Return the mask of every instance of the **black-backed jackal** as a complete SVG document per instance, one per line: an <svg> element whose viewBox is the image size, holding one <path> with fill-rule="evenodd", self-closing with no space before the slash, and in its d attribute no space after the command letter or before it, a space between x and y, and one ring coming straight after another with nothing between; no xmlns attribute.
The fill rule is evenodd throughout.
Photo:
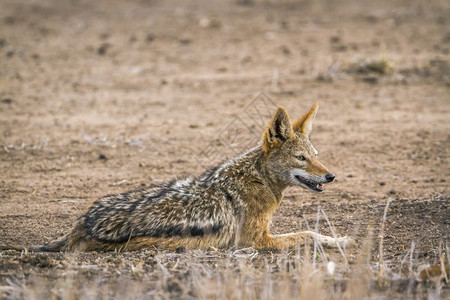
<svg viewBox="0 0 450 300"><path fill-rule="evenodd" d="M173 249L182 248L189 249L226 248L230 246L280 249L304 243L305 238L313 238L327 247L346 246L354 242L349 238L345 237L335 239L312 232L305 232L276 235L270 235L269 228L272 216L282 201L285 189L289 186L300 186L318 192L323 192L323 184L333 181L335 177L317 158L318 152L309 141L313 121L318 108L317 103L311 110L292 124L284 107L279 107L263 134L261 144L195 177L171 181L165 184L103 197L95 201L86 213L80 217L72 232L60 239L43 246L29 249L40 251L78 250L82 251L97 250L134 250L152 246L164 249Z"/></svg>

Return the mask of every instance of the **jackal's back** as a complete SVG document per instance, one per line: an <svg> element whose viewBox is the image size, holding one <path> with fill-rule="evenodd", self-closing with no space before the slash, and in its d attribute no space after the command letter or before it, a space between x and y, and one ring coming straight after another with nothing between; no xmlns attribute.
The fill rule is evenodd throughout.
<svg viewBox="0 0 450 300"><path fill-rule="evenodd" d="M84 228L87 238L103 242L120 244L139 237L166 238L189 237L202 237L206 235L228 235L232 238L232 228L235 223L235 218L233 214L233 205L226 193L211 186L205 186L200 180L193 178L175 180L160 186L146 188L115 195L111 195L98 199L88 211L80 219L78 228Z"/></svg>

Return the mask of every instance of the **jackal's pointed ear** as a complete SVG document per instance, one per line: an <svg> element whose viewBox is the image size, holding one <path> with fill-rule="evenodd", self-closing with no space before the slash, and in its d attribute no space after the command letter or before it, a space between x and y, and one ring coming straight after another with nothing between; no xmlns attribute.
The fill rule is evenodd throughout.
<svg viewBox="0 0 450 300"><path fill-rule="evenodd" d="M319 105L319 103L316 103L310 110L310 111L305 114L295 122L294 121L293 128L294 130L299 132L303 135L309 138L310 135L312 130L312 124L315 118Z"/></svg>
<svg viewBox="0 0 450 300"><path fill-rule="evenodd" d="M271 148L279 146L287 140L293 137L294 133L290 119L286 110L283 106L279 106L273 118L266 129L263 135L263 149L268 150Z"/></svg>

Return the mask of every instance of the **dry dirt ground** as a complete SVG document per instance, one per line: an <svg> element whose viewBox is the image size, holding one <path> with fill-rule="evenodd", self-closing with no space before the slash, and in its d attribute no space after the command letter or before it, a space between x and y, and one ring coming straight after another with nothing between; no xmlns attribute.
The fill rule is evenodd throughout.
<svg viewBox="0 0 450 300"><path fill-rule="evenodd" d="M205 167L233 154L230 148L243 151L243 141L256 140L262 131L260 120L247 112L266 104L285 105L292 118L298 117L316 102L321 102L312 139L323 161L338 177L322 194L291 188L273 219L272 232L282 233L314 228L318 219L319 231L328 234L330 228L322 215L317 219L318 208L323 209L338 235L351 235L359 242L357 248L348 254L350 265L355 262L364 240L372 239L371 264L378 264L379 235L385 206L390 201L384 232L384 260L396 270L412 246L415 265L436 264L450 242L450 5L445 1L248 1L100 1L1 0L0 9L0 244L38 245L63 236L95 198L178 177L200 174ZM146 262L148 273L159 263L150 252L127 254L26 254L7 251L0 253L0 285L11 287L13 281L27 282L31 277L62 276L69 260L83 270L99 274L109 280L119 280L131 262L139 258ZM228 143L230 129L239 129L235 144ZM177 259L188 259L196 253L181 253ZM101 266L110 260L115 264L107 270ZM378 62L382 68L373 67L369 62ZM219 252L218 257L227 257L226 251ZM213 144L214 153L206 151Z"/></svg>

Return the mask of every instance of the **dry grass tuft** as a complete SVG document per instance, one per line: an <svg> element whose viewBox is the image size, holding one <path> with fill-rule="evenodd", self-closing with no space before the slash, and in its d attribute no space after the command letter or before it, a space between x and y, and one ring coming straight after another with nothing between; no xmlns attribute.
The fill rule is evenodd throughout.
<svg viewBox="0 0 450 300"><path fill-rule="evenodd" d="M29 276L17 276L9 278L0 287L1 299L165 299L170 298L203 299L350 299L402 297L438 299L450 295L446 283L448 271L448 262L442 261L444 268L433 266L424 269L420 272L414 272L420 268L412 259L411 272L403 276L387 268L381 273L383 260L378 264L371 262L371 251L374 240L372 230L369 228L366 240L362 241L356 261L346 267L345 258L338 253L330 253L327 259L319 255L313 255L314 244L299 248L295 251L285 251L281 253L261 253L251 248L232 251L194 251L178 254L166 252L159 252L153 257L146 257L144 253L139 253L142 259L131 259L129 254L117 254L108 258L106 254L96 254L106 261L121 261L122 264L109 271L101 265L104 263L98 260L99 266L93 265L82 265L83 260L75 255L67 259L65 268L55 268L45 274L34 272ZM404 255L410 259L413 250ZM380 273L382 278L383 285L380 285Z"/></svg>
<svg viewBox="0 0 450 300"><path fill-rule="evenodd" d="M42 254L5 252L1 254L5 264L17 260L21 262L33 262L34 269L17 272L0 280L0 299L9 299L200 299L328 299L417 298L440 299L450 296L448 285L449 263L448 245L440 245L440 265L422 266L414 255L416 246L413 242L397 267L383 257L384 224L388 215L390 200L385 207L379 234L376 239L372 228L367 229L366 239L359 241L359 248L351 252L347 249L325 250L314 241L293 251L271 252L258 251L252 248L226 250L194 251L179 253L151 250L121 253L82 253ZM335 230L323 209L319 208L316 217L316 232L320 217L326 221L334 237ZM372 250L375 243L379 244L378 260L374 260ZM41 263L44 255L46 264Z"/></svg>
<svg viewBox="0 0 450 300"><path fill-rule="evenodd" d="M390 60L385 56L382 56L376 59L366 58L361 60L357 62L350 65L348 72L352 73L356 73L365 74L374 73L382 75L387 75L391 74L394 70L394 62Z"/></svg>

